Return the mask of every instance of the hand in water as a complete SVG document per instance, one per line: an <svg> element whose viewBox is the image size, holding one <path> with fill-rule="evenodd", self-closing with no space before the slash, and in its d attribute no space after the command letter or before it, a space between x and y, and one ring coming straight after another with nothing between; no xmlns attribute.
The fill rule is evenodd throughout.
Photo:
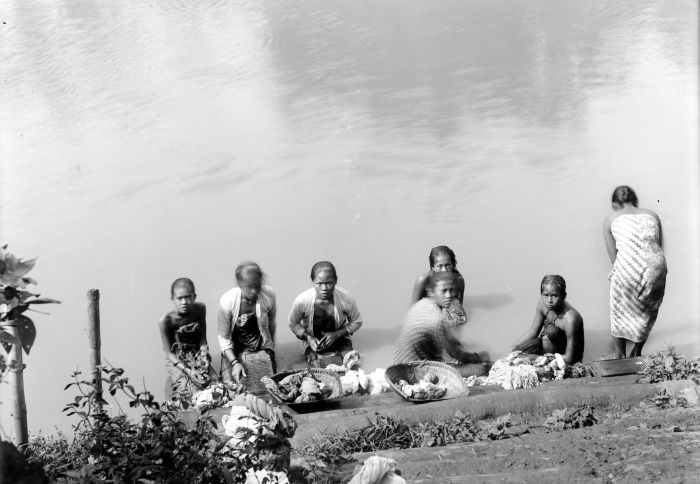
<svg viewBox="0 0 700 484"><path fill-rule="evenodd" d="M235 363L232 367L231 371L233 379L238 383L240 383L242 378L248 377L244 367L241 363Z"/></svg>

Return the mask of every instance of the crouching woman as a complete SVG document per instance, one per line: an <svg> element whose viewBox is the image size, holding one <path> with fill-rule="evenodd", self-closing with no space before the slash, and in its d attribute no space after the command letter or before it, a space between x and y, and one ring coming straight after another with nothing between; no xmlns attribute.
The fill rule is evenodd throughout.
<svg viewBox="0 0 700 484"><path fill-rule="evenodd" d="M447 310L458 295L458 278L453 272L434 272L428 281L427 288L427 296L420 300L411 307L405 319L403 327L394 349L394 363L401 363L417 361L438 361L477 364L482 362L478 354L468 351L454 335L454 325L447 314Z"/></svg>
<svg viewBox="0 0 700 484"><path fill-rule="evenodd" d="M541 296L537 303L535 315L531 327L516 343L513 350L517 350L530 354L542 355L546 353L560 353L567 364L581 362L584 350L584 336L583 321L580 314L566 299L566 281L559 275L546 275L541 281Z"/></svg>
<svg viewBox="0 0 700 484"><path fill-rule="evenodd" d="M262 376L269 376L276 372L274 341L276 326L276 299L274 291L269 286L263 285L263 274L259 265L253 262L244 262L237 267L235 273L238 286L221 295L218 316L218 339L222 354L222 379L225 383L234 381L242 384L254 394L266 392L259 381Z"/></svg>

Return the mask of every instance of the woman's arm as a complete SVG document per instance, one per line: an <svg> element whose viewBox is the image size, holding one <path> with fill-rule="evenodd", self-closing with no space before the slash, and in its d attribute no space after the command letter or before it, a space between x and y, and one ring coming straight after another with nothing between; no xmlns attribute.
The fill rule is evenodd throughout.
<svg viewBox="0 0 700 484"><path fill-rule="evenodd" d="M177 355L172 352L172 347L175 343L174 332L169 314L167 314L159 320L159 328L163 345L163 349L166 355L166 357L174 367L178 368L188 375L190 374L189 368L179 359Z"/></svg>
<svg viewBox="0 0 700 484"><path fill-rule="evenodd" d="M541 330L544 322L545 314L543 310L544 306L540 298L537 304L535 314L531 326L526 333L523 334L516 342L512 347L516 347L524 343L537 337Z"/></svg>
<svg viewBox="0 0 700 484"><path fill-rule="evenodd" d="M288 326L298 339L307 341L312 351L317 352L319 340L315 338L311 332L307 332L306 328L301 324L305 316L304 311L304 307L305 305L301 295L294 301L288 317Z"/></svg>
<svg viewBox="0 0 700 484"><path fill-rule="evenodd" d="M583 350L582 346L583 342L583 322L580 314L574 311L567 314L566 318L565 331L567 342L565 354L562 356L567 365L575 363L579 361L578 357L582 354Z"/></svg>
<svg viewBox="0 0 700 484"><path fill-rule="evenodd" d="M659 217L655 212L654 216L656 219L658 227L658 231L659 245L662 250L663 248L663 241L662 226L661 221Z"/></svg>
<svg viewBox="0 0 700 484"><path fill-rule="evenodd" d="M415 281L413 289L411 298L410 305L412 305L419 301L424 296L425 290L425 286L429 276L429 273L427 273L419 276Z"/></svg>
<svg viewBox="0 0 700 484"><path fill-rule="evenodd" d="M616 258L617 252L616 243L611 230L612 217L608 217L605 221L604 226L604 238L607 252L611 262L614 263Z"/></svg>
<svg viewBox="0 0 700 484"><path fill-rule="evenodd" d="M458 299L461 305L463 303L465 288L465 282L464 277L460 275L457 277L457 281Z"/></svg>
<svg viewBox="0 0 700 484"><path fill-rule="evenodd" d="M269 330L271 338L274 344L275 339L276 329L276 296L274 292L270 291L270 307L268 311L269 325Z"/></svg>
<svg viewBox="0 0 700 484"><path fill-rule="evenodd" d="M453 328L445 328L445 332L444 336L446 341L444 348L448 354L460 363L481 363L481 357L476 353L468 351L457 337Z"/></svg>
<svg viewBox="0 0 700 484"><path fill-rule="evenodd" d="M209 353L208 342L207 344L206 327L206 306L202 303L196 303L199 308L201 308L201 328L200 345L200 349Z"/></svg>

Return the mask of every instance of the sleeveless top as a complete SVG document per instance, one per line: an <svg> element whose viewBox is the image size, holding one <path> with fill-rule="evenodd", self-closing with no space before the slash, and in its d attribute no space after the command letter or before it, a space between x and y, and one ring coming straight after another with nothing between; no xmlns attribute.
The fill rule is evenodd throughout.
<svg viewBox="0 0 700 484"><path fill-rule="evenodd" d="M234 346L234 353L238 354L243 351L255 352L260 350L262 345L262 336L255 313L246 313L241 315L236 319L232 333L236 336L232 338Z"/></svg>
<svg viewBox="0 0 700 484"><path fill-rule="evenodd" d="M199 350L202 333L200 323L197 321L182 326L175 331L175 341L171 349L173 353L179 356L182 354L193 353L197 353Z"/></svg>

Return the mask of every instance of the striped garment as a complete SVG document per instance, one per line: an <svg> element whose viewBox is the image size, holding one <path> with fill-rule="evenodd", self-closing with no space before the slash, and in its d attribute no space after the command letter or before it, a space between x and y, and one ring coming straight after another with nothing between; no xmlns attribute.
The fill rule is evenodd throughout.
<svg viewBox="0 0 700 484"><path fill-rule="evenodd" d="M443 350L447 349L449 344L446 332L446 322L442 311L431 298L423 298L411 307L405 319L403 327L394 348L394 363L401 363L426 360L437 361L442 361Z"/></svg>
<svg viewBox="0 0 700 484"><path fill-rule="evenodd" d="M610 309L611 333L613 337L626 339L636 343L645 342L653 326L664 295L667 269L665 259L660 244L660 230L656 219L648 214L623 214L612 220L611 231L616 243L617 255L610 276Z"/></svg>

